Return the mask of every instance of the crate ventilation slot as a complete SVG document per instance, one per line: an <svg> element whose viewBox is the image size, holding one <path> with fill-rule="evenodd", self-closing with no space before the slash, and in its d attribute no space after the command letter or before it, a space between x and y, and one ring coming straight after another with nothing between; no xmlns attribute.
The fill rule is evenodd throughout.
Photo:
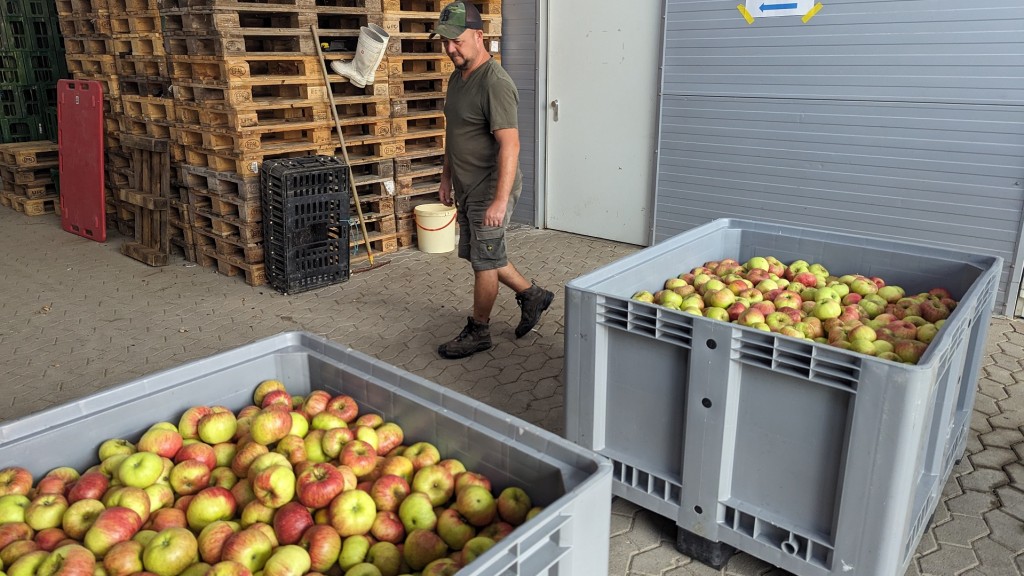
<svg viewBox="0 0 1024 576"><path fill-rule="evenodd" d="M640 302L611 298L606 298L597 305L597 322L602 325L674 344L681 347L690 348L692 341L692 318L685 314Z"/></svg>
<svg viewBox="0 0 1024 576"><path fill-rule="evenodd" d="M834 548L822 540L802 535L778 526L765 520L726 505L721 505L722 511L720 525L740 535L781 550L784 555L791 556L830 572Z"/></svg>
<svg viewBox="0 0 1024 576"><path fill-rule="evenodd" d="M851 353L828 350L824 344L813 344L792 340L771 333L740 331L738 337L734 339L735 345L734 358L746 364L761 367L772 371L847 389L856 390L860 375L860 360Z"/></svg>
<svg viewBox="0 0 1024 576"><path fill-rule="evenodd" d="M681 485L661 477L613 459L613 480L678 507L681 497Z"/></svg>

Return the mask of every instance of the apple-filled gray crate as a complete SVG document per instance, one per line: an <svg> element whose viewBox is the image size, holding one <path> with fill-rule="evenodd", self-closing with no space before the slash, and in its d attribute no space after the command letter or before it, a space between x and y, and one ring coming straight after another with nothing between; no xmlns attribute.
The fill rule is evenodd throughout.
<svg viewBox="0 0 1024 576"><path fill-rule="evenodd" d="M458 458L467 469L489 477L496 494L509 485L523 487L543 510L468 565L459 574L602 574L607 572L611 490L611 467L606 459L528 423L356 351L307 333L292 331L158 373L29 416L0 425L0 467L23 466L38 480L54 468L66 466L82 471L97 463L97 449L106 439L123 438L135 441L157 421L176 421L188 409L197 405L224 406L236 412L252 402L253 389L263 380L281 380L291 394L304 395L315 389L353 397L363 413L375 413L402 426L406 446L419 440L435 444L443 458Z"/></svg>

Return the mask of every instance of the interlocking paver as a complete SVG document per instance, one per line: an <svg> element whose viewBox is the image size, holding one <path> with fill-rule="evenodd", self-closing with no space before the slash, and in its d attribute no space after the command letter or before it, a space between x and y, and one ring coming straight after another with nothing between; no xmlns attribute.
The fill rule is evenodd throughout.
<svg viewBox="0 0 1024 576"><path fill-rule="evenodd" d="M971 542L988 534L989 530L984 520L980 517L966 516L953 514L951 520L935 528L934 533L937 541L942 545L952 545L964 547L970 547Z"/></svg>
<svg viewBox="0 0 1024 576"><path fill-rule="evenodd" d="M954 514L972 516L981 518L982 514L999 506L999 501L997 497L990 493L975 492L970 491L950 499L945 503L949 510Z"/></svg>
<svg viewBox="0 0 1024 576"><path fill-rule="evenodd" d="M977 468L989 468L1001 470L1003 466L1011 463L1017 460L1016 454L1010 448L990 447L969 456L971 463Z"/></svg>
<svg viewBox="0 0 1024 576"><path fill-rule="evenodd" d="M920 559L920 569L922 576L952 576L960 574L970 568L978 565L978 559L973 549L954 546L946 546Z"/></svg>
<svg viewBox="0 0 1024 576"><path fill-rule="evenodd" d="M994 510L984 514L984 519L991 531L991 539L1008 549L1016 553L1024 552L1024 526L1021 521L1011 516L1002 510Z"/></svg>
<svg viewBox="0 0 1024 576"><path fill-rule="evenodd" d="M959 478L960 484L964 490L972 490L982 492L990 492L1001 486L1006 485L1009 481L1006 473L1001 470L985 469L980 469Z"/></svg>
<svg viewBox="0 0 1024 576"><path fill-rule="evenodd" d="M991 539L980 539L972 545L981 565L975 569L984 574L1011 576L1020 574L1014 562L1015 551L1009 549Z"/></svg>

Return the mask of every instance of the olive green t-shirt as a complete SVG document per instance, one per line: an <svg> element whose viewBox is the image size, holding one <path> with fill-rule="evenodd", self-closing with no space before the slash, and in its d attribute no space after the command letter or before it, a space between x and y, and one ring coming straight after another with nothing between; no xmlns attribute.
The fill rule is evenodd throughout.
<svg viewBox="0 0 1024 576"><path fill-rule="evenodd" d="M446 153L457 198L473 197L482 201L493 197L497 182L497 162L498 144L492 132L500 129L517 128L518 91L508 74L492 57L463 80L461 71L457 70L450 77L444 110L446 118ZM511 195L517 199L521 191L522 174L517 163Z"/></svg>

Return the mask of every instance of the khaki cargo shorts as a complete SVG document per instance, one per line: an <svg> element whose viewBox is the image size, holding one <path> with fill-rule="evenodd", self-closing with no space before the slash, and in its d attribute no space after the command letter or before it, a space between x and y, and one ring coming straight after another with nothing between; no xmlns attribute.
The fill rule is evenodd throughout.
<svg viewBox="0 0 1024 576"><path fill-rule="evenodd" d="M474 271L484 271L502 268L508 263L506 254L505 231L513 212L519 195L513 192L509 198L504 221L502 227L486 227L482 224L485 213L491 202L490 197L482 199L463 198L456 201L458 209L457 218L460 232L458 250L458 256L469 261Z"/></svg>

